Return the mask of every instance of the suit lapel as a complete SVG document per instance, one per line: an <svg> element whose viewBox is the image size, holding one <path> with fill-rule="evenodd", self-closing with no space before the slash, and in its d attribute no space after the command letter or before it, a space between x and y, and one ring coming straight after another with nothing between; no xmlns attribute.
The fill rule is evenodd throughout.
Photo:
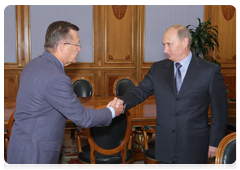
<svg viewBox="0 0 240 170"><path fill-rule="evenodd" d="M178 95L180 96L181 95L187 90L185 89L188 89L191 84L195 81L198 76L200 72L199 73L198 67L200 67L200 65L196 57L194 56L192 56L192 59L190 63L186 74L182 85L180 91Z"/></svg>
<svg viewBox="0 0 240 170"><path fill-rule="evenodd" d="M164 75L168 84L171 89L174 95L175 93L176 95L176 89L174 77L174 73L173 62L169 60L169 62L165 65L166 69L164 73Z"/></svg>

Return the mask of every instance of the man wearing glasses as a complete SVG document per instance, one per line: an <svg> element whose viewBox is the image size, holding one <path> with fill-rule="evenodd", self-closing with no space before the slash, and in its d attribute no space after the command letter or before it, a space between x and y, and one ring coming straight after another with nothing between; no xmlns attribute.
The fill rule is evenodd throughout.
<svg viewBox="0 0 240 170"><path fill-rule="evenodd" d="M105 126L109 125L114 117L120 115L124 108L122 105L118 108L116 107L117 97L110 103L107 108L97 110L93 109L87 109L81 104L73 90L71 79L65 74L64 66L74 63L81 48L80 40L78 36L78 27L68 22L62 21L58 21L50 24L47 30L45 38L45 43L44 47L46 51L40 56L30 62L24 69L21 75L20 84L17 97L16 106L16 110L14 115L15 121L13 125L8 147L7 160L8 163L19 164L57 163L58 161L62 145L62 142L65 129L66 120L69 119L75 123L78 126L86 128L96 126Z"/></svg>

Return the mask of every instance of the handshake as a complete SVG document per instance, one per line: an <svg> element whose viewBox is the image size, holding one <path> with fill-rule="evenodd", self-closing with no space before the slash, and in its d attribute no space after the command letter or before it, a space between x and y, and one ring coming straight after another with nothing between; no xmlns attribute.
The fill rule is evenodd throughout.
<svg viewBox="0 0 240 170"><path fill-rule="evenodd" d="M113 107L113 108L115 111L115 117L119 116L123 111L125 108L123 105L123 103L124 101L119 99L118 100L116 96L112 101L110 101L106 107Z"/></svg>

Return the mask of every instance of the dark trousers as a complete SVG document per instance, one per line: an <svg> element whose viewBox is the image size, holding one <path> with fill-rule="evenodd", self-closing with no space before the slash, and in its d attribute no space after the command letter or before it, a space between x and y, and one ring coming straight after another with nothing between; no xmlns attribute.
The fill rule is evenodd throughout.
<svg viewBox="0 0 240 170"><path fill-rule="evenodd" d="M173 160L173 162L174 163L170 164L164 162L160 162L159 160L159 162L160 169L183 169L178 162L178 160L176 156ZM190 168L193 169L200 169L200 167L195 167L197 168Z"/></svg>
<svg viewBox="0 0 240 170"><path fill-rule="evenodd" d="M179 165L177 157L176 156L173 160L173 162L174 163L170 164L164 162L160 162L159 160L159 162L160 169L184 169Z"/></svg>

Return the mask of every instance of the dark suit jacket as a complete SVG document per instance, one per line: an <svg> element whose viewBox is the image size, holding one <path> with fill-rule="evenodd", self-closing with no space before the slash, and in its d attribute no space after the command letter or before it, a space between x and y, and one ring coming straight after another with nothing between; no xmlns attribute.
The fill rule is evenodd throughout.
<svg viewBox="0 0 240 170"><path fill-rule="evenodd" d="M16 107L16 111L14 115L15 123L13 124L12 131L8 147L7 160L8 163L14 163L18 164L23 163L57 163L59 156L61 150L66 121L68 119L72 120L76 125L81 127L104 126L111 124L112 118L111 111L107 108L97 110L85 108L80 102L74 92L71 80L65 73L64 69L59 60L54 56L48 52L45 51L42 55L30 62L24 69L21 75L20 84L17 97Z"/></svg>
<svg viewBox="0 0 240 170"><path fill-rule="evenodd" d="M155 94L157 110L156 135L156 139L155 143L156 153L155 158L160 161L169 163L173 162L174 153L175 155L176 153L179 163L207 163L208 151L209 145L217 147L220 141L224 136L226 132L226 128L228 117L228 106L226 90L223 78L219 66L203 59L193 56L191 61L180 91L178 95L176 94L176 90L174 78L174 67L173 62L168 59L154 63L145 77L139 84L139 86L133 89L128 93L121 97L126 104L126 110L127 110L142 102L151 95ZM209 102L211 102L211 128L209 132L208 119L208 112Z"/></svg>

